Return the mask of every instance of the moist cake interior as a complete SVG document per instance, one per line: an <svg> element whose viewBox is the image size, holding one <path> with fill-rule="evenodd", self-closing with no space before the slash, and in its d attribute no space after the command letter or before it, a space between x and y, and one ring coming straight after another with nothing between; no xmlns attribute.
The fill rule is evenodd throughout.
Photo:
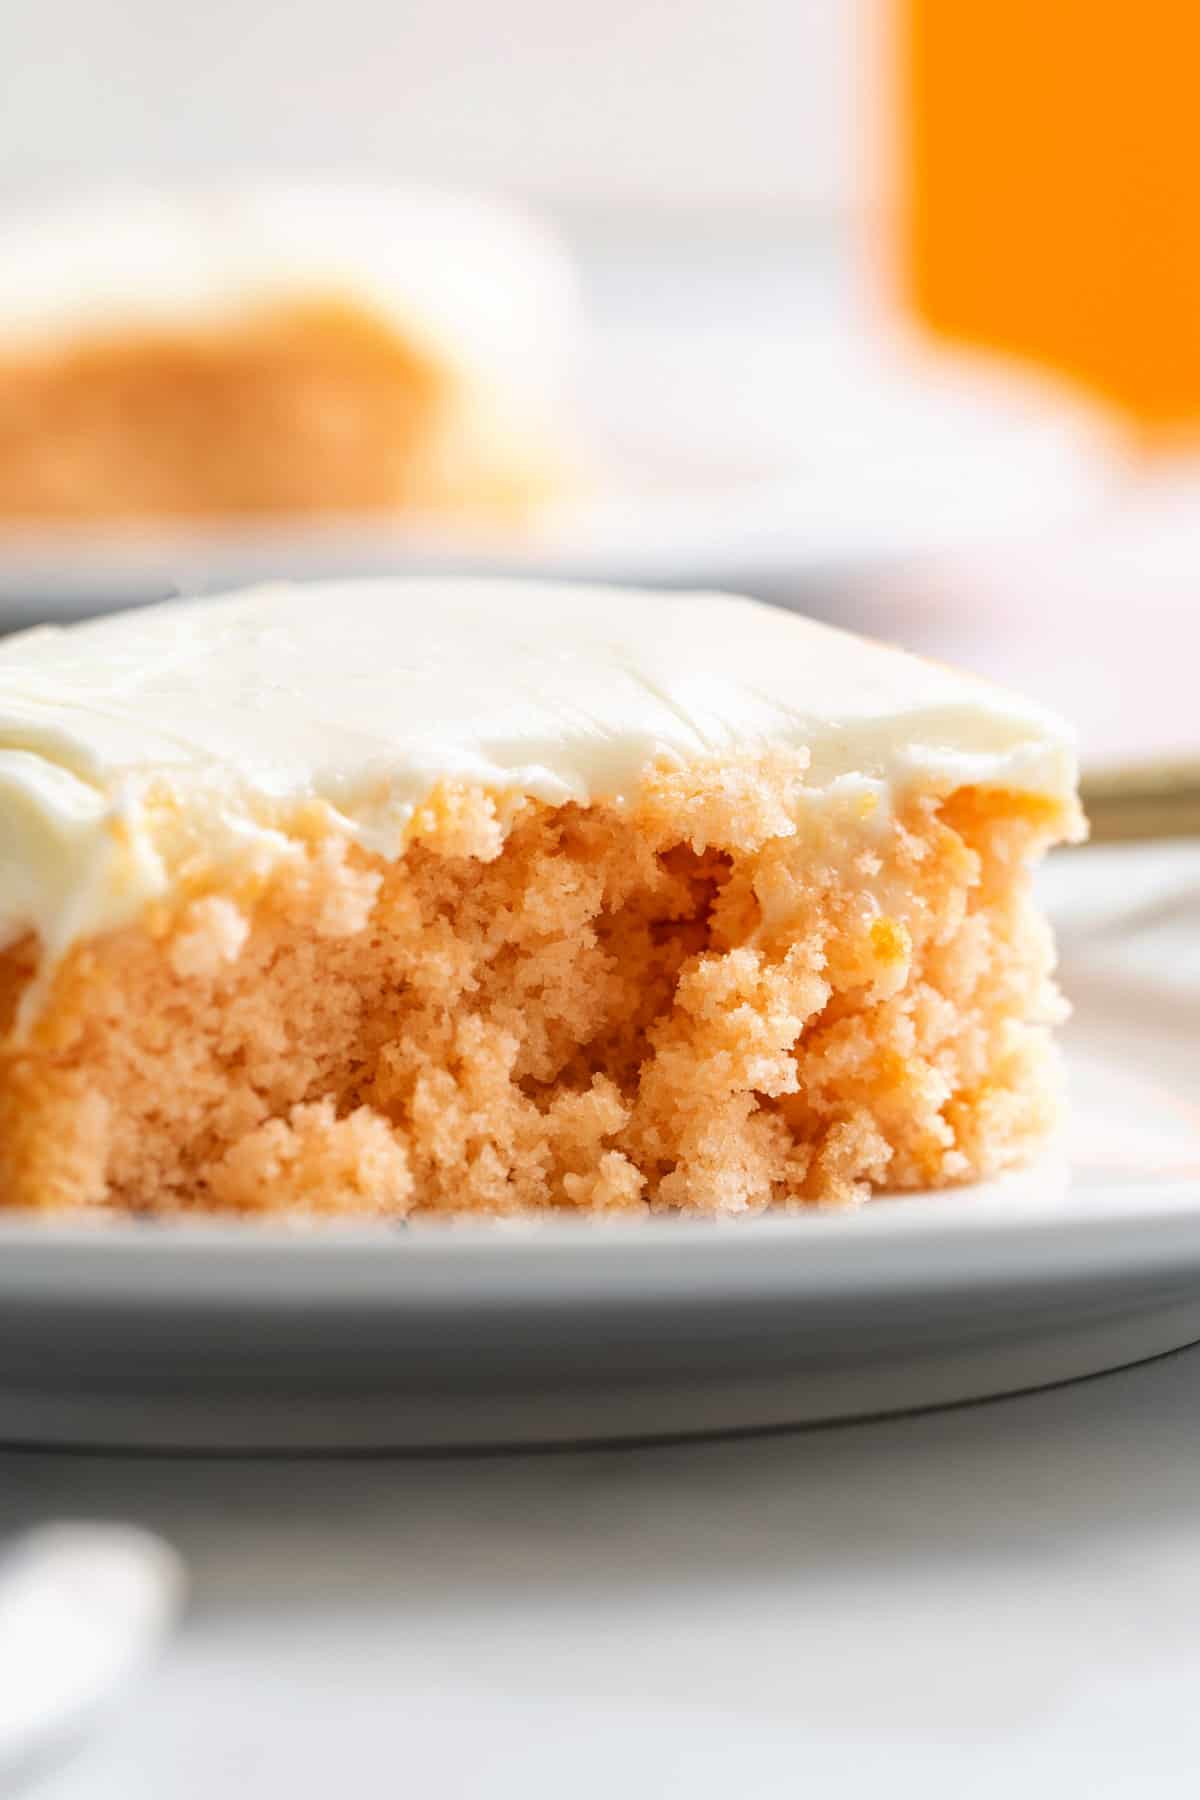
<svg viewBox="0 0 1200 1800"><path fill-rule="evenodd" d="M443 781L416 811L402 856L385 861L330 831L321 808L297 809L287 823L291 854L237 883L199 859L135 922L76 943L49 973L31 935L0 955L0 1193L9 1205L293 1212L506 1214L532 1208L740 1213L776 1206L847 1205L875 1191L943 1185L989 1174L1029 1155L1054 1119L1058 1074L1046 1027L1059 1017L1048 933L1029 896L1029 861L1073 826L1065 802L1044 794L926 782L882 825L862 792L813 804L803 749L652 766L626 801L552 805Z"/></svg>

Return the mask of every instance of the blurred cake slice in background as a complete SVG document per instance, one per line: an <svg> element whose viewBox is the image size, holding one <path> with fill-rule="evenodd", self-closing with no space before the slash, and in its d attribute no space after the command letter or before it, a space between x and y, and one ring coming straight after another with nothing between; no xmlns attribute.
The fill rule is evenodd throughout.
<svg viewBox="0 0 1200 1800"><path fill-rule="evenodd" d="M557 244L532 221L496 203L433 190L322 185L121 193L0 222L0 519L28 522L380 513L520 520L562 485L567 471L553 422L574 310L571 271Z"/></svg>

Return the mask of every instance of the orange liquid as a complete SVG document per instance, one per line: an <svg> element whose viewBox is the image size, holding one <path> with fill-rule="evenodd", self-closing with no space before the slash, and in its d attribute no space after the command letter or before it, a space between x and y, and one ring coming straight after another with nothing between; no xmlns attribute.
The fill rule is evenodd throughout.
<svg viewBox="0 0 1200 1800"><path fill-rule="evenodd" d="M902 11L902 255L907 293L917 314L940 334L1024 355L1073 376L1116 403L1150 434L1200 427L1200 0L896 0Z"/></svg>

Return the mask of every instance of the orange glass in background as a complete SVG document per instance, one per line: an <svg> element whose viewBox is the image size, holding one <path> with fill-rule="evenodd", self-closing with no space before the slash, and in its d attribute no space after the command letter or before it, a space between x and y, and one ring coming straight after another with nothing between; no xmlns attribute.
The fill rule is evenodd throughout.
<svg viewBox="0 0 1200 1800"><path fill-rule="evenodd" d="M1074 377L1119 406L1150 436L1200 430L1200 0L893 0L899 11L902 269L909 302L919 317L941 335L1020 354Z"/></svg>

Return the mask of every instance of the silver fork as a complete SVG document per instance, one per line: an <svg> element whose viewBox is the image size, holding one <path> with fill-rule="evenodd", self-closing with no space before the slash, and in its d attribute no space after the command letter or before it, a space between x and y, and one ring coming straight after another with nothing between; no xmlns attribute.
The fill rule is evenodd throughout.
<svg viewBox="0 0 1200 1800"><path fill-rule="evenodd" d="M1091 826L1090 842L1096 843L1149 841L1200 836L1200 760L1180 759L1122 765L1111 770L1085 774L1081 786L1083 804Z"/></svg>

